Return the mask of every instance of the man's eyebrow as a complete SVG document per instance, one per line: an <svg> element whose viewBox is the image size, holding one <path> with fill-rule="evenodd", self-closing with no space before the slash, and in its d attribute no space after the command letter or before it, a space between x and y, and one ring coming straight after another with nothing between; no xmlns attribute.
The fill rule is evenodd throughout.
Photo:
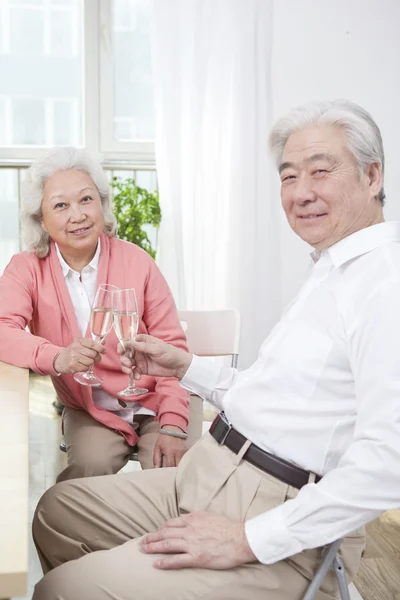
<svg viewBox="0 0 400 600"><path fill-rule="evenodd" d="M335 162L335 157L332 155L328 153L316 153L304 160L308 163L319 161L317 160L326 160L332 163ZM295 167L294 163L290 162L284 162L282 163L281 163L278 170L280 175L283 170L284 170L288 168L295 168Z"/></svg>
<svg viewBox="0 0 400 600"><path fill-rule="evenodd" d="M283 162L285 163L281 163L278 170L279 172L280 175L282 171L288 168L294 167L294 164L290 162Z"/></svg>

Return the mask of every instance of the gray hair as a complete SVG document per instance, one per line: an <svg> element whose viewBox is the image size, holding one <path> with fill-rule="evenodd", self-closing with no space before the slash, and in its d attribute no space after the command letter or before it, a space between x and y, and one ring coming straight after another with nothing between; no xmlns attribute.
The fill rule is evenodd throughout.
<svg viewBox="0 0 400 600"><path fill-rule="evenodd" d="M104 232L112 238L116 233L116 220L112 211L109 184L105 173L100 164L95 162L84 150L72 147L55 148L33 163L27 171L21 190L21 225L23 240L27 249L36 253L39 258L43 258L48 255L50 247L50 236L41 228L42 212L43 188L48 178L58 171L73 169L85 172L90 176L98 189L104 214Z"/></svg>
<svg viewBox="0 0 400 600"><path fill-rule="evenodd" d="M372 117L367 111L357 104L346 100L336 100L334 101L317 101L304 104L293 109L284 117L278 120L272 129L269 139L270 148L276 163L279 167L285 145L290 135L307 127L326 125L342 128L347 138L348 148L354 157L362 173L371 163L377 163L381 166L383 179L384 173L385 161L382 137L379 129ZM385 198L383 182L382 187L376 198L383 206Z"/></svg>

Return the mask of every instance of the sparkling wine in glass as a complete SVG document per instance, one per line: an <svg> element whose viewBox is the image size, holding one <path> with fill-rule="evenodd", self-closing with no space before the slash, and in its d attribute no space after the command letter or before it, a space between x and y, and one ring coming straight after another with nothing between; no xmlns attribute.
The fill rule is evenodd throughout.
<svg viewBox="0 0 400 600"><path fill-rule="evenodd" d="M131 344L137 334L139 323L139 318L135 290L131 288L116 291L113 296L113 322L115 332L127 356L131 359L132 353ZM138 387L135 382L133 372L130 374L128 387L116 394L120 398L132 398L136 396L148 393L147 389Z"/></svg>
<svg viewBox="0 0 400 600"><path fill-rule="evenodd" d="M113 303L112 298L114 292L118 291L118 287L110 285L101 284L98 289L92 306L90 320L90 330L92 339L99 343L103 344L112 327L113 322L112 317L112 311ZM94 374L94 364L85 372L79 372L74 375L74 379L81 384L87 386L98 387L103 384L103 380Z"/></svg>

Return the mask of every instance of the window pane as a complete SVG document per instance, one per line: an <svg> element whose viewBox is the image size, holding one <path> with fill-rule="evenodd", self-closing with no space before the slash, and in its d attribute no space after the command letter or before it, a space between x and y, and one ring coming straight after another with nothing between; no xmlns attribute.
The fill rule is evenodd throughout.
<svg viewBox="0 0 400 600"><path fill-rule="evenodd" d="M72 57L74 53L73 42L73 34L72 11L52 11L51 16L51 26L50 30L51 34L51 53L52 57L58 56L67 58Z"/></svg>
<svg viewBox="0 0 400 600"><path fill-rule="evenodd" d="M72 130L76 127L74 116L74 106L69 102L58 102L54 104L53 114L54 124L54 145L69 145L69 139L70 139Z"/></svg>
<svg viewBox="0 0 400 600"><path fill-rule="evenodd" d="M20 145L49 146L59 142L68 145L81 145L83 137L81 116L83 111L82 92L83 50L82 46L83 8L83 0L54 0L43 2L18 2L14 0L9 5L9 10L2 13L2 18L7 20L2 29L9 32L8 38L2 40L0 56L0 123L8 122L7 134L3 134L0 141L2 145Z"/></svg>
<svg viewBox="0 0 400 600"><path fill-rule="evenodd" d="M19 223L18 190L18 169L6 169L0 168L0 213L2 217L0 220L0 274L14 254L19 251Z"/></svg>
<svg viewBox="0 0 400 600"><path fill-rule="evenodd" d="M6 145L7 143L7 103L5 98L0 96L0 145Z"/></svg>
<svg viewBox="0 0 400 600"><path fill-rule="evenodd" d="M112 20L113 24L112 32L114 71L114 138L121 141L146 140L154 139L154 113L150 45L150 0L113 0Z"/></svg>
<svg viewBox="0 0 400 600"><path fill-rule="evenodd" d="M9 15L9 22L10 20L9 31L13 33L10 36L10 51L11 55L20 56L25 56L33 55L38 56L44 53L44 20L42 11L28 8L10 8Z"/></svg>
<svg viewBox="0 0 400 600"><path fill-rule="evenodd" d="M12 100L13 123L13 134L12 145L43 145L45 142L45 107L43 99L27 98L16 98Z"/></svg>

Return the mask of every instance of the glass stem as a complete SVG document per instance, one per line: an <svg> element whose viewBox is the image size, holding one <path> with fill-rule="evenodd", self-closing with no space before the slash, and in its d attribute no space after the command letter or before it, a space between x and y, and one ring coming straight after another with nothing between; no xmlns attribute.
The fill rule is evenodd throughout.
<svg viewBox="0 0 400 600"><path fill-rule="evenodd" d="M129 377L129 386L130 388L134 388L136 387L136 383L134 377L134 370L131 370ZM132 349L128 349L126 352L126 356L130 359L132 359Z"/></svg>
<svg viewBox="0 0 400 600"><path fill-rule="evenodd" d="M87 377L92 377L94 373L94 364L92 364L89 368L87 372L86 371Z"/></svg>

